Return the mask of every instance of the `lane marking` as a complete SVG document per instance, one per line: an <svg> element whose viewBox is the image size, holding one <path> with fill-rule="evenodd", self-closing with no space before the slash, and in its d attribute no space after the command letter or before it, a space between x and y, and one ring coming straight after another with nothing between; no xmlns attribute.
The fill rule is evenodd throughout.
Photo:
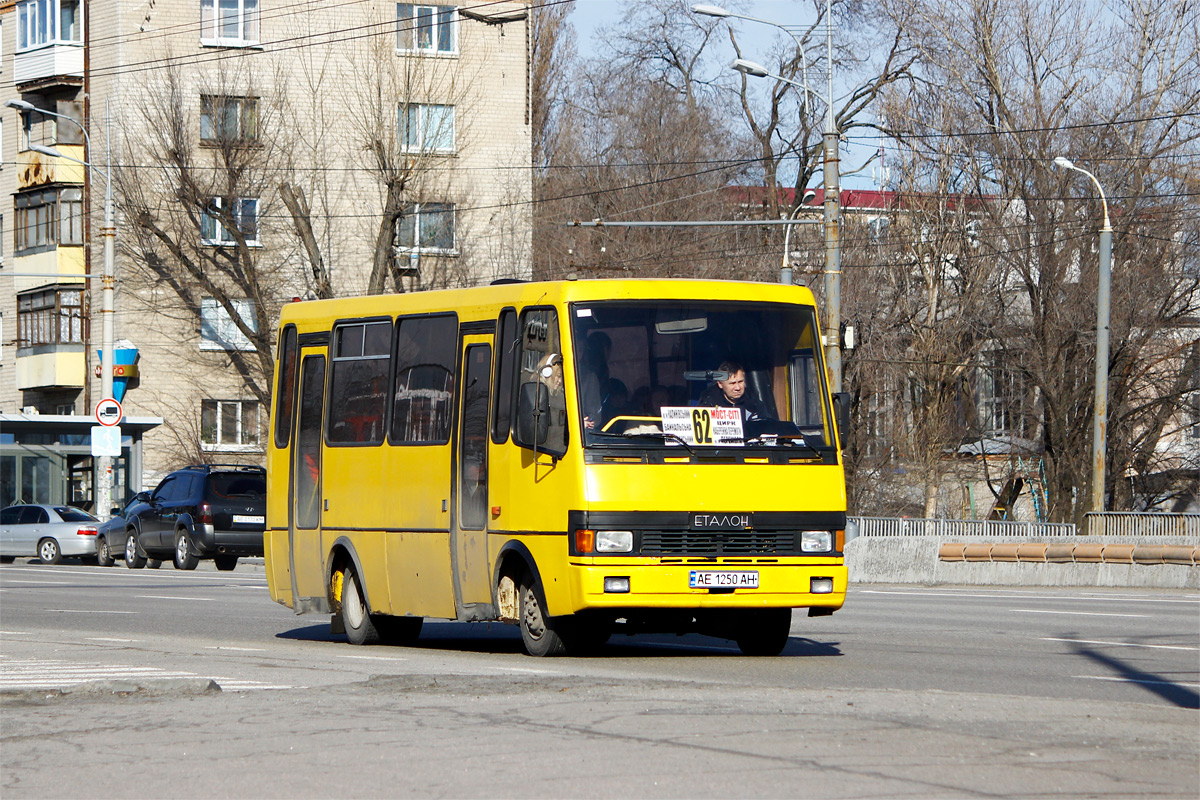
<svg viewBox="0 0 1200 800"><path fill-rule="evenodd" d="M1011 612L1045 614L1068 615L1098 616L1111 617L1134 617L1143 618L1149 615L1099 612L1060 611L1056 610L1025 609L1009 609Z"/></svg>
<svg viewBox="0 0 1200 800"><path fill-rule="evenodd" d="M85 637L85 640L90 641L121 643L134 643L140 640L133 639L102 637Z"/></svg>
<svg viewBox="0 0 1200 800"><path fill-rule="evenodd" d="M121 611L111 610L89 609L84 610L72 609L48 609L54 613L68 613L91 614L116 614L135 615L139 613L135 611Z"/></svg>
<svg viewBox="0 0 1200 800"><path fill-rule="evenodd" d="M342 658L363 660L386 661L393 661L400 662L407 661L410 659L402 658L377 656L355 655L338 655L337 658Z"/></svg>
<svg viewBox="0 0 1200 800"><path fill-rule="evenodd" d="M149 596L134 596L138 599L159 599L185 601L195 601L216 602L217 598L192 597L174 596L157 596L151 595Z"/></svg>
<svg viewBox="0 0 1200 800"><path fill-rule="evenodd" d="M1188 683L1168 681L1163 681L1143 680L1109 676L1071 676L1075 679L1082 679L1150 685L1162 685L1192 688L1200 688L1200 683Z"/></svg>
<svg viewBox="0 0 1200 800"><path fill-rule="evenodd" d="M53 689L87 684L126 680L143 682L193 678L215 681L224 691L237 692L302 688L296 686L204 675L193 672L142 666L110 665L49 659L11 659L0 655L0 690Z"/></svg>
<svg viewBox="0 0 1200 800"><path fill-rule="evenodd" d="M495 669L499 671L528 674L551 675L556 675L563 674L557 671L540 669L526 668L496 667Z"/></svg>
<svg viewBox="0 0 1200 800"><path fill-rule="evenodd" d="M1026 599L1053 600L1069 602L1134 602L1197 605L1194 599L1161 599L1150 597L1105 596L1085 595L1070 596L1056 595L1036 595L1014 592L1007 594L987 594L943 591L937 592L927 592L892 590L851 590L856 594L896 595L926 597L952 597L998 599ZM1185 598L1194 597L1185 594ZM1199 600L1200 596L1194 596Z"/></svg>
<svg viewBox="0 0 1200 800"><path fill-rule="evenodd" d="M9 636L32 635L32 632L22 631L0 631L0 635Z"/></svg>
<svg viewBox="0 0 1200 800"><path fill-rule="evenodd" d="M266 649L262 648L253 648L229 646L207 646L203 649L210 649L227 651L250 652L266 652Z"/></svg>
<svg viewBox="0 0 1200 800"><path fill-rule="evenodd" d="M1198 647L1185 646L1163 645L1093 640L1085 640L1051 637L1041 637L1041 640L1048 641L1055 641L1086 644L1093 644L1114 646L1137 647L1156 649L1195 651L1200 650Z"/></svg>

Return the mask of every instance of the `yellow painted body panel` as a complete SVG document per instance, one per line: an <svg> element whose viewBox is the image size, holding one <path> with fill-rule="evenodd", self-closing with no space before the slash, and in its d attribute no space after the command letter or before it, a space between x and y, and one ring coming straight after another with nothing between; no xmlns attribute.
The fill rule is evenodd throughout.
<svg viewBox="0 0 1200 800"><path fill-rule="evenodd" d="M452 532L454 445L323 447L322 495L329 508L323 513L319 552L308 553L306 586L327 578L335 540L350 541L364 570L362 577L373 612L455 618L465 606L492 601L496 565L503 549L518 542L532 557L542 580L549 613L555 615L602 608L683 608L840 607L845 599L846 569L841 556L716 559L592 558L571 557L568 550L568 512L720 511L729 512L846 512L843 464L820 464L798 449L793 464L585 463L580 439L574 370L566 372L568 447L559 460L513 444L488 441L488 514L486 532ZM280 327L295 324L299 334L329 332L338 319L360 319L455 311L460 323L496 320L501 309L540 305L558 308L565 362L574 363L567 313L568 302L621 299L709 299L784 302L813 306L813 295L804 287L724 282L639 280L517 284L483 288L298 303L284 307ZM288 450L276 449L272 436L269 455L267 576L273 599L291 606L288 541ZM688 588L688 571L703 568L757 569L761 588L722 594ZM629 576L631 594L604 594L603 577ZM811 595L809 582L814 576L834 579L832 594ZM470 332L466 342L489 341L491 336ZM302 345L301 355L328 351ZM473 554L485 552L488 563L480 565Z"/></svg>

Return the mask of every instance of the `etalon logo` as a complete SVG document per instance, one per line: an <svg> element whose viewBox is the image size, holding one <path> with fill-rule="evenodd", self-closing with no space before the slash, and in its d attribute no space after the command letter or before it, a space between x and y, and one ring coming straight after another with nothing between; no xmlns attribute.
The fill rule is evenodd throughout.
<svg viewBox="0 0 1200 800"><path fill-rule="evenodd" d="M740 530L753 528L753 519L751 514L745 513L693 513L691 528L710 530Z"/></svg>

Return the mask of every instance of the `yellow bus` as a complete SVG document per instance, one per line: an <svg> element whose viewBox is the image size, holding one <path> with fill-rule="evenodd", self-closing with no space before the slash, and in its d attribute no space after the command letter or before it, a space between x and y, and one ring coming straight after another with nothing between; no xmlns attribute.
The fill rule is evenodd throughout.
<svg viewBox="0 0 1200 800"><path fill-rule="evenodd" d="M356 644L414 641L425 618L517 623L529 655L554 655L597 647L615 633L697 632L734 640L745 654L776 655L787 645L793 609L807 608L810 616L830 615L844 604L847 576L842 553L846 520L845 484L835 419L847 399L827 392L814 299L804 287L762 283L646 279L503 283L486 287L291 303L281 313L268 459L267 574L272 599L299 612L330 613L332 629Z"/></svg>

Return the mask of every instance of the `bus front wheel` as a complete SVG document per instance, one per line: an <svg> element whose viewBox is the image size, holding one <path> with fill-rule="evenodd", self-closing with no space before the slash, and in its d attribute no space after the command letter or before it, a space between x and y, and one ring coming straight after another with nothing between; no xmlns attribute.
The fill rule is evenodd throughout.
<svg viewBox="0 0 1200 800"><path fill-rule="evenodd" d="M372 645L380 642L380 635L369 614L359 586L359 580L352 569L347 568L344 574L341 602L342 615L346 636L352 645Z"/></svg>
<svg viewBox="0 0 1200 800"><path fill-rule="evenodd" d="M529 655L537 657L563 655L567 649L563 638L559 631L560 623L546 614L544 596L537 581L529 572L521 580L519 596L520 627L524 648Z"/></svg>

